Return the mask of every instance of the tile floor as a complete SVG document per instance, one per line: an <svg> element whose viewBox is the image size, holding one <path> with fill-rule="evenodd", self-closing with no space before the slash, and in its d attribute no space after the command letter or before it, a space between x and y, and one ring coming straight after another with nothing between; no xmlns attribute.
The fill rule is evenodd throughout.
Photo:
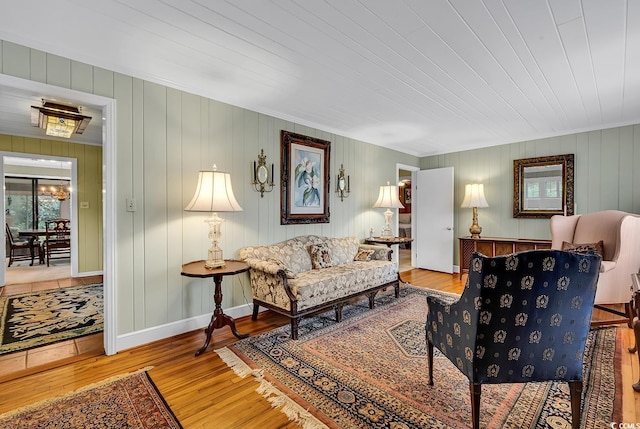
<svg viewBox="0 0 640 429"><path fill-rule="evenodd" d="M61 365L76 360L103 354L103 333L94 334L23 351L0 355L0 382L20 376ZM93 277L66 278L28 283L8 284L2 288L1 297L15 294L101 282L103 276L91 276Z"/></svg>

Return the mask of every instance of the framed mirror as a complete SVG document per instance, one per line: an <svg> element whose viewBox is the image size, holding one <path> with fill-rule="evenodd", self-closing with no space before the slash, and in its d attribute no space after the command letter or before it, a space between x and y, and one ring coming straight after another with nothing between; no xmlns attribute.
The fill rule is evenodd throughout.
<svg viewBox="0 0 640 429"><path fill-rule="evenodd" d="M513 218L549 218L554 215L574 215L574 154L569 154L561 155L513 160L514 191L513 198Z"/></svg>

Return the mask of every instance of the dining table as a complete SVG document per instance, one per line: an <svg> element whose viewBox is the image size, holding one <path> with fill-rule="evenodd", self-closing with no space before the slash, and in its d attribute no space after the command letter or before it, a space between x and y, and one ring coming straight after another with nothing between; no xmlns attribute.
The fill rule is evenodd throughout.
<svg viewBox="0 0 640 429"><path fill-rule="evenodd" d="M32 229L30 230L21 230L17 232L20 237L27 237L29 241L29 245L31 260L31 265L33 265L35 258L35 248L38 247L39 251L38 250L39 263L41 264L45 262L44 255L42 248L39 243L39 237L46 237L48 233L45 229Z"/></svg>

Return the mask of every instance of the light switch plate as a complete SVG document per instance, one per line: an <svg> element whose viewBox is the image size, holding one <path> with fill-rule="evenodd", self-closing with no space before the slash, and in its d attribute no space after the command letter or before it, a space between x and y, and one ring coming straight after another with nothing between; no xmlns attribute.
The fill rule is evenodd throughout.
<svg viewBox="0 0 640 429"><path fill-rule="evenodd" d="M135 198L127 198L126 203L126 210L129 212L135 212L137 209L137 207Z"/></svg>

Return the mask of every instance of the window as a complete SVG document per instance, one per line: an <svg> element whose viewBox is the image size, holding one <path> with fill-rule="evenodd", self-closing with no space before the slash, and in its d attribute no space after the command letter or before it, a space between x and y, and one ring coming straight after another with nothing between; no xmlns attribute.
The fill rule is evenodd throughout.
<svg viewBox="0 0 640 429"><path fill-rule="evenodd" d="M545 196L548 198L559 198L561 195L561 183L558 181L547 181L546 183Z"/></svg>
<svg viewBox="0 0 640 429"><path fill-rule="evenodd" d="M540 189L539 182L530 182L526 184L526 198L529 199L536 198L540 198Z"/></svg>
<svg viewBox="0 0 640 429"><path fill-rule="evenodd" d="M65 180L38 178L12 177L7 176L5 179L5 210L6 220L9 225L20 230L45 229L45 220L61 217L61 209L64 209L63 205L68 206L68 200L62 202L50 196L39 195L38 189L42 186L56 186L62 183L65 187L69 187L69 181Z"/></svg>

